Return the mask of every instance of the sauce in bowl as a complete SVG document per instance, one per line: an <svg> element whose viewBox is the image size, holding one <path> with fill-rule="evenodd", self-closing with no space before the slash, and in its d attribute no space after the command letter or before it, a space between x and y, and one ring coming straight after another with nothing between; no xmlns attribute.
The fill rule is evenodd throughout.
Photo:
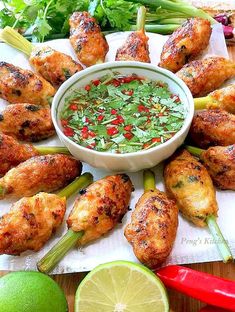
<svg viewBox="0 0 235 312"><path fill-rule="evenodd" d="M65 100L65 104L60 114L61 124L65 135L81 146L101 152L124 153L136 152L154 147L167 141L177 133L183 125L186 113L186 110L178 95L173 94L169 89L167 84L162 82L149 80L134 74L124 76L116 73L111 76L106 75L98 80L93 80L83 88L77 90Z"/></svg>

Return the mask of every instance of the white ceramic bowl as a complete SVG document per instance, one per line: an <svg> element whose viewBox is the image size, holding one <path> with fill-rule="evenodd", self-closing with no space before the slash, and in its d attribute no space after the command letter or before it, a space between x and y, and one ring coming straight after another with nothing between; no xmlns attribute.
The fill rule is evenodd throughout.
<svg viewBox="0 0 235 312"><path fill-rule="evenodd" d="M109 170L117 172L124 171L137 171L143 169L152 167L156 165L173 154L176 149L183 143L187 135L194 113L194 105L192 95L184 82L179 79L176 75L166 70L150 64L137 62L109 62L102 64L93 66L75 74L61 86L54 97L52 105L52 119L57 133L59 137L74 157L95 167ZM187 111L187 115L185 119L183 127L170 139L166 142L150 149L131 153L119 154L115 154L107 152L101 152L88 149L77 144L63 134L62 128L59 117L61 111L64 105L64 100L75 90L84 86L94 79L98 79L111 71L115 71L120 73L129 75L133 73L153 80L166 82L172 92L179 96Z"/></svg>

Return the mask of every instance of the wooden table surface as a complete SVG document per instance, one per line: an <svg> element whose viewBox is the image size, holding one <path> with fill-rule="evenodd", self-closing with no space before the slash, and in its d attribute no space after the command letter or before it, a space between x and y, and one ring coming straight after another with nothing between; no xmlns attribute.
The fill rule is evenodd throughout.
<svg viewBox="0 0 235 312"><path fill-rule="evenodd" d="M79 283L84 276L84 273L73 273L75 274L56 275L52 278L61 286L65 293L68 301L69 307L69 312L74 312L74 296ZM198 312L205 304L174 291L168 290L171 308L171 312ZM225 278L235 280L235 264L224 264L221 262L209 262L211 263L193 264L187 266L193 269L205 272ZM235 62L235 46L229 46L228 49L231 60L232 58ZM0 271L0 276L4 275L8 272L4 271ZM102 312L101 310L96 312Z"/></svg>

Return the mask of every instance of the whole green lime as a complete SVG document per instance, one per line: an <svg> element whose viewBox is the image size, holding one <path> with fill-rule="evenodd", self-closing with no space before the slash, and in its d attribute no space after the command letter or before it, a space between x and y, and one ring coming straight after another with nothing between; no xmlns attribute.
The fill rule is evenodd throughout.
<svg viewBox="0 0 235 312"><path fill-rule="evenodd" d="M24 271L20 271L11 273L10 273L0 278L0 311L3 312L64 312L68 311L67 302L64 293L55 281L46 275L38 272Z"/></svg>

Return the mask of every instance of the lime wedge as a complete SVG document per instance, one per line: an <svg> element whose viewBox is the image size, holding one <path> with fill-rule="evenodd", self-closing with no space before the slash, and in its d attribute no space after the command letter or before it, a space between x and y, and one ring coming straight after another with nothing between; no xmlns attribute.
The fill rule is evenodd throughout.
<svg viewBox="0 0 235 312"><path fill-rule="evenodd" d="M162 312L169 311L168 299L165 287L159 278L151 271L145 267L131 262L123 261L115 261L98 266L86 276L77 289L75 300L75 312Z"/></svg>

